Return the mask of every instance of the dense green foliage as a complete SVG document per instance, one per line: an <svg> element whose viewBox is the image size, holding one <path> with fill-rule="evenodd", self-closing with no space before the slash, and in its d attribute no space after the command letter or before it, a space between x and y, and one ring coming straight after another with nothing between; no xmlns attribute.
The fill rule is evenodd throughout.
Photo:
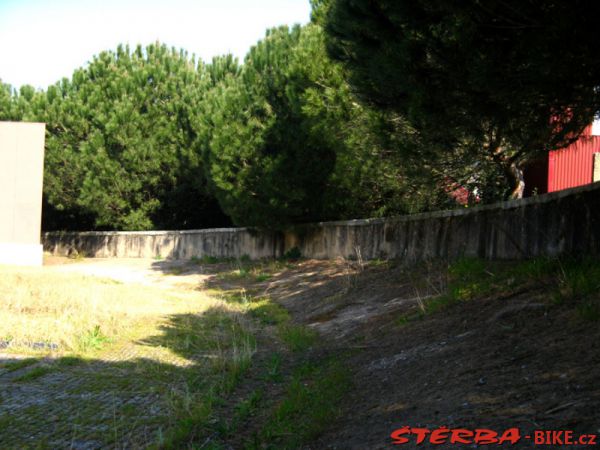
<svg viewBox="0 0 600 450"><path fill-rule="evenodd" d="M32 108L36 119L47 123L46 159L44 189L47 203L44 216L46 228L67 228L73 223L80 227L123 229L180 228L220 225L228 221L207 190L193 124L198 105L211 83L203 65L198 66L184 53L156 44L143 49L139 47L132 51L125 47L119 47L116 52L104 52L94 58L88 66L75 72L71 80L63 80L39 95Z"/></svg>
<svg viewBox="0 0 600 450"><path fill-rule="evenodd" d="M208 168L218 196L226 212L238 223L245 221L252 224L279 225L291 218L314 218L318 215L321 203L318 199L334 163L334 154L327 148L322 149L307 142L310 137L301 117L299 93L295 88L295 80L290 80L286 73L301 32L297 27L289 34L286 29L272 30L264 40L251 50L239 77L228 77L215 88L204 116L213 123L209 130L207 156Z"/></svg>
<svg viewBox="0 0 600 450"><path fill-rule="evenodd" d="M574 3L494 1L484 3L413 0L312 0L312 22L306 26L272 28L249 52L241 65L231 56L216 57L210 64L198 63L183 51L156 44L134 50L124 47L100 53L87 65L44 91L25 86L17 90L0 82L0 120L42 121L47 124L43 225L45 229L123 229L196 228L234 224L280 229L302 222L391 215L454 206L457 192L488 203L522 191L521 166L535 156L573 140L600 108L600 61L594 53L599 32L593 21L595 7L579 0Z"/></svg>
<svg viewBox="0 0 600 450"><path fill-rule="evenodd" d="M0 79L0 120L11 120L12 95L12 89L10 85L4 84Z"/></svg>
<svg viewBox="0 0 600 450"><path fill-rule="evenodd" d="M35 89L27 85L22 86L19 90L15 90L12 86L4 83L3 84L0 78L0 120L9 121L32 120L30 103L36 94Z"/></svg>
<svg viewBox="0 0 600 450"><path fill-rule="evenodd" d="M123 47L96 56L87 67L76 70L72 77L38 92L27 86L17 92L3 84L0 112L5 119L44 121L47 125L43 228L47 229L125 229L190 228L234 224L278 228L301 222L403 213L428 207L437 198L409 175L409 170L401 164L398 148L417 145L412 130L403 122L358 103L351 92L342 67L331 62L326 54L322 29L314 23L303 27L273 29L250 51L242 67L230 56L216 58L209 64L197 64L185 54L157 44L131 51Z"/></svg>
<svg viewBox="0 0 600 450"><path fill-rule="evenodd" d="M563 146L578 135L600 108L600 63L595 45L600 35L595 19L599 11L596 3L587 1L559 2L505 0L453 2L438 0L321 0L319 15L326 21L329 54L344 63L350 74L350 82L364 100L379 108L392 111L406 118L423 136L432 152L421 159L443 166L446 157L480 176L489 176L495 165L506 178L505 186L517 196L520 189L520 165L542 152Z"/></svg>
<svg viewBox="0 0 600 450"><path fill-rule="evenodd" d="M359 105L352 96L340 67L328 60L325 52L322 30L317 25L291 28L283 27L269 31L265 39L251 49L239 75L226 77L209 95L202 116L205 120L208 178L214 183L215 191L224 209L235 222L266 227L279 227L293 223L404 211L407 207L401 169L394 157L384 146L382 130L387 125L384 116Z"/></svg>

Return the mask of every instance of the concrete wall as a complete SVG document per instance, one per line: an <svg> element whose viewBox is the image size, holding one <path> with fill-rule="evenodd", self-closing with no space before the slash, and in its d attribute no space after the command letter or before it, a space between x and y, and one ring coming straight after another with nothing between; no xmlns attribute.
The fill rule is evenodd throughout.
<svg viewBox="0 0 600 450"><path fill-rule="evenodd" d="M172 232L130 232L48 233L43 236L45 249L57 254L65 254L69 248L74 248L91 256L144 257L162 256L176 258L188 258L195 256L237 257L245 255L255 258L280 256L288 249L297 246L305 257L324 259L337 257L356 258L359 251L363 259L384 258L399 258L411 262L432 258L454 258L462 256L502 259L518 259L544 255L575 254L600 255L600 182L590 185L531 198L485 206L391 218L330 222L302 226L285 233L255 233L245 228Z"/></svg>
<svg viewBox="0 0 600 450"><path fill-rule="evenodd" d="M0 122L0 264L42 265L42 249L40 239L44 151L45 125L41 123Z"/></svg>
<svg viewBox="0 0 600 450"><path fill-rule="evenodd" d="M539 256L554 256L562 254L600 255L600 182L591 185L520 200L479 207L429 213L385 219L375 219L322 223L314 227L306 227L304 232L296 236L287 236L288 240L286 247L297 245L303 254L318 258L326 258L355 256L358 247L364 259L382 258L400 258L408 262L434 258L452 259L462 256L469 256L493 259L518 259Z"/></svg>
<svg viewBox="0 0 600 450"><path fill-rule="evenodd" d="M101 257L143 257L148 258L157 257L177 259L188 259L194 257L213 256L221 258L233 258L247 255L253 259L277 257L283 253L283 240L279 233L256 233L244 228L224 228L200 230L132 232L52 232L43 234L44 250L56 255L68 255L73 249L86 256Z"/></svg>

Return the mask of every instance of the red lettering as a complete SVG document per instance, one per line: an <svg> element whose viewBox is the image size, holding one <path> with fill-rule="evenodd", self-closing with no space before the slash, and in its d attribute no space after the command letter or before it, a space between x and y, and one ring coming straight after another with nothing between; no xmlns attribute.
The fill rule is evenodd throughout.
<svg viewBox="0 0 600 450"><path fill-rule="evenodd" d="M503 443L508 442L513 445L518 442L520 441L521 437L520 432L518 428L510 428L504 432L498 441L498 445L505 444Z"/></svg>
<svg viewBox="0 0 600 450"><path fill-rule="evenodd" d="M434 445L438 445L446 443L447 440L450 433L450 430L446 427L442 427L437 429L432 432L430 437L429 442Z"/></svg>
<svg viewBox="0 0 600 450"><path fill-rule="evenodd" d="M427 441L431 444L436 445L446 444L449 440L450 444L471 444L486 445L495 444L502 445L507 443L514 445L520 441L522 437L520 429L515 427L504 430L500 436L496 431L488 429L477 429L473 430L457 428L453 429L443 426L431 431L427 428L412 428L408 426L404 426L393 431L390 435L393 445L405 444L410 442L409 435L415 435L415 444L420 445ZM597 434L574 436L573 430L535 430L532 435L534 445L596 445Z"/></svg>
<svg viewBox="0 0 600 450"><path fill-rule="evenodd" d="M498 435L495 431L487 429L475 429L475 443L478 444L485 445L494 444L498 442L497 437Z"/></svg>
<svg viewBox="0 0 600 450"><path fill-rule="evenodd" d="M451 436L450 443L455 444L459 443L460 444L471 444L474 435L473 431L465 429L453 429Z"/></svg>
<svg viewBox="0 0 600 450"><path fill-rule="evenodd" d="M390 435L394 445L399 445L404 444L409 442L408 438L404 437L405 434L410 434L410 427L406 426L402 427L402 428L394 430Z"/></svg>
<svg viewBox="0 0 600 450"><path fill-rule="evenodd" d="M430 432L430 430L426 428L412 428L411 430L412 434L416 435L417 436L416 440L416 444L420 444L424 442L427 436Z"/></svg>
<svg viewBox="0 0 600 450"><path fill-rule="evenodd" d="M542 445L546 442L545 438L545 434L544 431L538 430L537 429L534 433L534 444L537 445Z"/></svg>
<svg viewBox="0 0 600 450"><path fill-rule="evenodd" d="M548 434L550 437L549 442L553 444L554 445L564 445L564 441L562 437L563 431L549 431Z"/></svg>
<svg viewBox="0 0 600 450"><path fill-rule="evenodd" d="M573 431L565 431L564 434L564 444L567 445L572 445L574 444L573 439Z"/></svg>

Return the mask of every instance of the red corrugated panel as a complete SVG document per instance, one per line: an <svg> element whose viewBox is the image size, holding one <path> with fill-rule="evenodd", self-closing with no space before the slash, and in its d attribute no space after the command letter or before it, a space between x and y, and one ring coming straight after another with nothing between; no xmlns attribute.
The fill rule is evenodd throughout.
<svg viewBox="0 0 600 450"><path fill-rule="evenodd" d="M585 128L581 134L581 137L590 137L592 134L592 123Z"/></svg>
<svg viewBox="0 0 600 450"><path fill-rule="evenodd" d="M577 141L566 148L561 150L551 151L549 157L548 180L548 192L560 190L587 184L592 182L593 172L593 154L600 152L600 136L591 136L591 126L584 131L584 135Z"/></svg>

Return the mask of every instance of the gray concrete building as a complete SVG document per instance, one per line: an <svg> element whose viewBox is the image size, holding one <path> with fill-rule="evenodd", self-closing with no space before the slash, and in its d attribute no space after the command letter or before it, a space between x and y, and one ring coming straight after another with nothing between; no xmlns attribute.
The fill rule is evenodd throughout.
<svg viewBox="0 0 600 450"><path fill-rule="evenodd" d="M45 132L45 123L0 122L0 264L21 265L41 265L44 256L40 241Z"/></svg>

